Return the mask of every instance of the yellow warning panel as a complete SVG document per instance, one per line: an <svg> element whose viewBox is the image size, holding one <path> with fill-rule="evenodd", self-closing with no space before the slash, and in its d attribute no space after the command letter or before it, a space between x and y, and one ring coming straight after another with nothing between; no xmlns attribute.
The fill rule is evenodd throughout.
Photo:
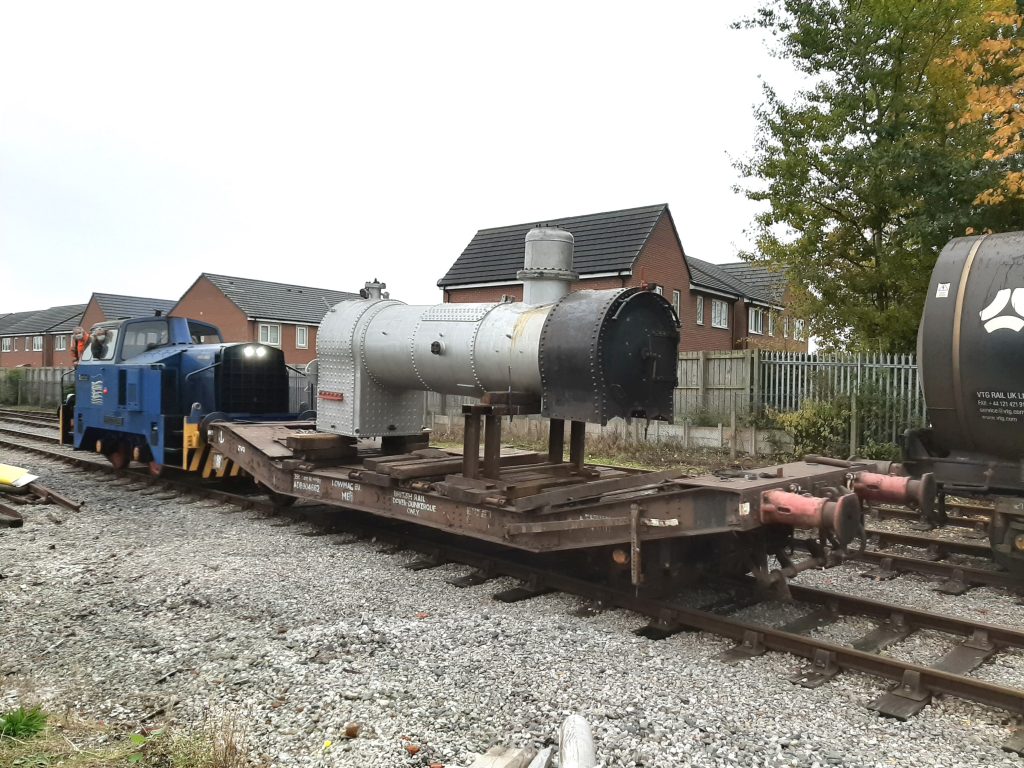
<svg viewBox="0 0 1024 768"><path fill-rule="evenodd" d="M18 467L12 465L0 464L0 486L7 486L17 488L24 486L38 479L38 476L31 474L28 470Z"/></svg>

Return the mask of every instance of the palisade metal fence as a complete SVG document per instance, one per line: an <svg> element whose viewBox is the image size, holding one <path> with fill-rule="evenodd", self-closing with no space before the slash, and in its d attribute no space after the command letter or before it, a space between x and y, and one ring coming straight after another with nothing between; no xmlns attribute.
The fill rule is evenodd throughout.
<svg viewBox="0 0 1024 768"><path fill-rule="evenodd" d="M676 420L699 425L730 423L732 419L764 421L773 412L797 412L806 401L842 403L851 415L851 428L857 429L856 444L867 442L897 442L905 429L925 424L925 407L915 356L910 354L846 354L806 353L749 350L736 351L684 353L680 355L675 403Z"/></svg>
<svg viewBox="0 0 1024 768"><path fill-rule="evenodd" d="M854 416L866 438L881 442L895 442L905 429L925 424L926 412L915 355L874 353L844 354L768 352L758 352L758 406L784 412L798 410L806 400L828 401L841 397L849 398Z"/></svg>

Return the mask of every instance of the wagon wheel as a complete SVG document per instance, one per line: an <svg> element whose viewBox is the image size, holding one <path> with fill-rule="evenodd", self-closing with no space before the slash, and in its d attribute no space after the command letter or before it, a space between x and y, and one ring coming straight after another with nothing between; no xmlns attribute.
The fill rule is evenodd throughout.
<svg viewBox="0 0 1024 768"><path fill-rule="evenodd" d="M108 455L108 459L115 470L123 470L129 466L131 459L131 450L126 442L119 441L116 448Z"/></svg>
<svg viewBox="0 0 1024 768"><path fill-rule="evenodd" d="M296 497L274 491L264 486L265 491L276 506L287 507L292 505L297 501Z"/></svg>

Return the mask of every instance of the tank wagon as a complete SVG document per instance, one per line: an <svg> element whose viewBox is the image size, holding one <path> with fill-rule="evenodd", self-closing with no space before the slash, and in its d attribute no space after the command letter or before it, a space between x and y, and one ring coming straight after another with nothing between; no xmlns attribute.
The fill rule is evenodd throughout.
<svg viewBox="0 0 1024 768"><path fill-rule="evenodd" d="M542 227L527 234L523 269L524 301L413 307L388 298L377 280L367 283L360 297L331 307L318 331L317 419L259 425L211 419L206 436L214 451L277 493L419 524L521 550L572 560L582 569L655 587L694 579L703 571L754 572L769 581L824 562L829 549L848 545L862 530L861 499L926 503L930 496L926 481L890 475L889 463L818 458L721 476L683 477L680 469L652 472L588 465L585 461L586 426L616 417L671 420L679 333L675 310L660 294L640 288L571 292L573 240L569 232ZM423 391L476 396L480 403L463 407L464 443L461 453L432 448L423 421ZM547 452L501 452L502 420L537 413L550 418ZM814 556L794 566L785 553L797 529L811 532L803 542ZM767 555L776 554L784 569L769 576Z"/></svg>
<svg viewBox="0 0 1024 768"><path fill-rule="evenodd" d="M1024 232L956 238L943 249L933 270L918 337L918 360L930 427L907 432L903 462L910 475L934 474L938 494L937 522L943 522L945 494L992 497L996 506L989 532L995 561L1024 575L1024 320Z"/></svg>
<svg viewBox="0 0 1024 768"><path fill-rule="evenodd" d="M166 465L202 473L206 478L239 475L239 468L211 452L205 442L202 424L211 419L254 419L294 418L299 414L289 413L288 373L281 350L264 344L224 343L217 327L187 318L159 316L103 322L93 327L90 342L74 372L74 393L60 410L61 441L78 449L94 450L106 456L116 468L123 468L133 461L147 462L155 475Z"/></svg>

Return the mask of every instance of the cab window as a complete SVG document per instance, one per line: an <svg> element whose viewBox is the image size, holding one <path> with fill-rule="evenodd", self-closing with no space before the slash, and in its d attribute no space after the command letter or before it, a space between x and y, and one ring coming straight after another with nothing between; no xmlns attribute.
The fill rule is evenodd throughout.
<svg viewBox="0 0 1024 768"><path fill-rule="evenodd" d="M118 334L118 328L94 328L90 334L90 340L82 356L82 361L97 360L113 360Z"/></svg>
<svg viewBox="0 0 1024 768"><path fill-rule="evenodd" d="M217 328L211 325L196 321L190 320L188 325L191 342L195 344L201 344L222 343L222 338Z"/></svg>
<svg viewBox="0 0 1024 768"><path fill-rule="evenodd" d="M166 320L154 320L130 324L123 328L124 339L121 354L121 360L130 358L148 350L168 344L169 340L168 326Z"/></svg>

